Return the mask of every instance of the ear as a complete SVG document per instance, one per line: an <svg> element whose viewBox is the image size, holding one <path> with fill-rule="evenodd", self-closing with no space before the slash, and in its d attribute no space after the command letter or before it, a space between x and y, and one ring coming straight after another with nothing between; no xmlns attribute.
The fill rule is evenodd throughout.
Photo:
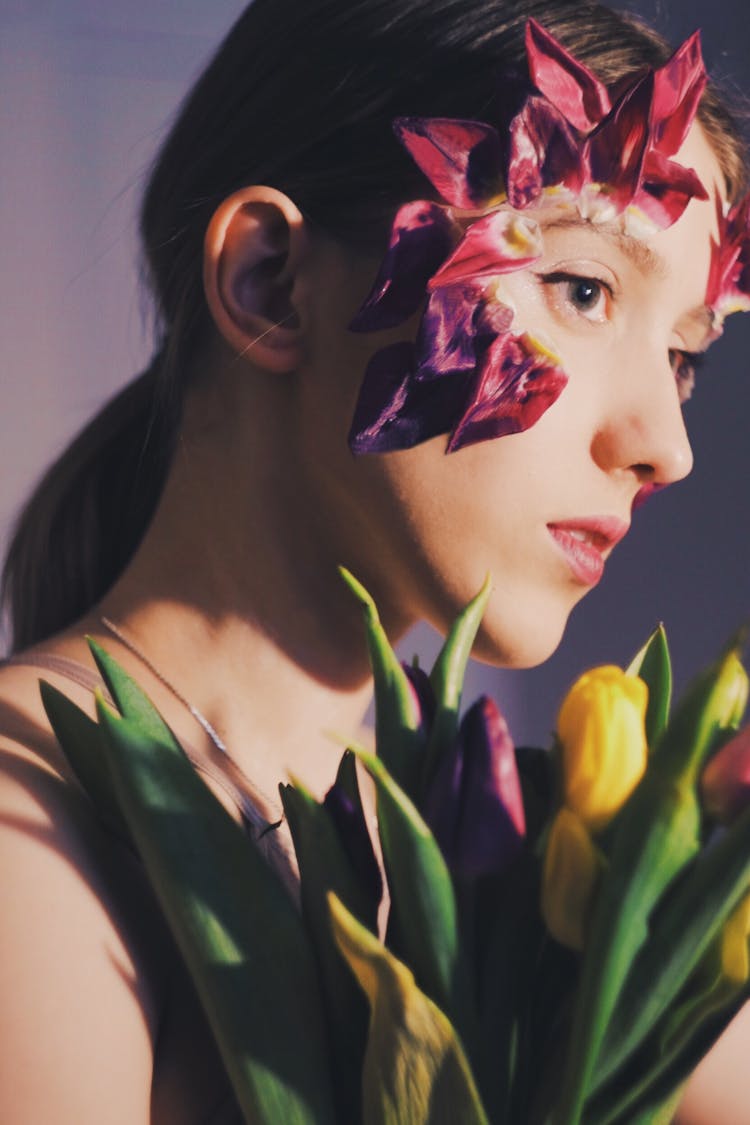
<svg viewBox="0 0 750 1125"><path fill-rule="evenodd" d="M238 191L223 201L212 217L204 241L204 289L208 305L218 330L237 354L270 371L284 372L294 370L301 358L301 334L299 317L293 302L293 289L297 270L305 250L306 242L303 217L292 201L280 191L266 186L251 186Z"/></svg>

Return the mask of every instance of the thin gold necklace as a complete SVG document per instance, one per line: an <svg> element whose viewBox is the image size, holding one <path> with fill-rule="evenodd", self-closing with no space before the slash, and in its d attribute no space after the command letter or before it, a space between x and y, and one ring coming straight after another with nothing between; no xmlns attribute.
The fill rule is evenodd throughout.
<svg viewBox="0 0 750 1125"><path fill-rule="evenodd" d="M278 808L277 802L273 802L265 792L246 775L231 754L226 745L214 727L198 708L194 706L158 668L136 643L106 616L101 616L100 621L104 628L118 640L131 654L135 656L192 716L202 728L212 743L250 790L259 794L271 809ZM239 804L243 819L263 834L271 829L278 828L284 818L283 810L279 819L273 823L269 822L263 817L252 798L232 781L232 790L230 794ZM206 767L205 763L197 762L191 755L191 760L200 768L212 776L227 790L225 777Z"/></svg>

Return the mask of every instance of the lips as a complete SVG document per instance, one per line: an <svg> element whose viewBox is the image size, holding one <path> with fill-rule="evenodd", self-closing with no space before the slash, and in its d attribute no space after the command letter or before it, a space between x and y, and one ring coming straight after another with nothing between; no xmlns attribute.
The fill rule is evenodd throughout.
<svg viewBox="0 0 750 1125"><path fill-rule="evenodd" d="M593 586L601 580L607 555L627 532L629 527L628 523L615 517L583 517L569 520L557 521L547 524L548 529L557 546L563 554L574 579L582 585Z"/></svg>

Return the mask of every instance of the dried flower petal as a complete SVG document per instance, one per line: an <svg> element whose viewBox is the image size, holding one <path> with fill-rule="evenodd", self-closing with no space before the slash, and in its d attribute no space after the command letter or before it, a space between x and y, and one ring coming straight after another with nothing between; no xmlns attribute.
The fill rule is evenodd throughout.
<svg viewBox="0 0 750 1125"><path fill-rule="evenodd" d="M498 337L488 351L463 413L451 435L447 451L453 451L472 443L523 431L531 427L557 399L567 383L568 378L560 365L560 359L527 333L519 336L507 333Z"/></svg>
<svg viewBox="0 0 750 1125"><path fill-rule="evenodd" d="M524 216L519 216L510 211L495 211L471 224L460 243L430 280L428 286L429 291L445 286L467 281L473 281L523 269L541 256L543 249L541 234L537 222Z"/></svg>
<svg viewBox="0 0 750 1125"><path fill-rule="evenodd" d="M502 179L502 148L495 128L480 122L438 118L400 117L394 123L394 131L414 160L446 202L457 208L470 210L485 206L504 191Z"/></svg>
<svg viewBox="0 0 750 1125"><path fill-rule="evenodd" d="M610 100L607 88L585 65L577 61L555 38L533 19L529 19L526 29L526 47L532 81L540 91L566 118L577 129L585 134L595 127L610 110Z"/></svg>
<svg viewBox="0 0 750 1125"><path fill-rule="evenodd" d="M417 311L425 296L425 286L452 248L455 240L455 225L443 207L428 201L415 201L404 205L398 210L391 228L389 246L370 293L349 326L352 331L367 332L393 327L403 322Z"/></svg>
<svg viewBox="0 0 750 1125"><path fill-rule="evenodd" d="M414 376L414 344L398 343L377 352L372 358L366 371L349 437L350 447L354 453L386 452L410 448L433 437L449 431L455 418L460 415L467 391L465 379L460 376L450 376L430 382L418 382Z"/></svg>
<svg viewBox="0 0 750 1125"><path fill-rule="evenodd" d="M670 156L677 152L683 143L695 117L707 80L701 49L700 31L689 37L663 66L654 72L654 94L651 117L654 136L654 146L661 155Z"/></svg>

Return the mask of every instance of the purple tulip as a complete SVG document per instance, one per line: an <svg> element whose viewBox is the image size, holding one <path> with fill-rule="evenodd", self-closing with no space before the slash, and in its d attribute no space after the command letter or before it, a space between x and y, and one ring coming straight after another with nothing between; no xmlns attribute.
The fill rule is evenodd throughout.
<svg viewBox="0 0 750 1125"><path fill-rule="evenodd" d="M525 815L513 744L503 716L490 697L481 697L463 717L455 746L442 758L424 801L423 814L440 845L449 867L458 877L473 878L501 871L519 854L525 835Z"/></svg>
<svg viewBox="0 0 750 1125"><path fill-rule="evenodd" d="M383 888L381 872L376 859L361 807L347 794L343 786L337 780L326 794L323 803L333 822L360 883L364 887L372 902L378 903L382 899Z"/></svg>

